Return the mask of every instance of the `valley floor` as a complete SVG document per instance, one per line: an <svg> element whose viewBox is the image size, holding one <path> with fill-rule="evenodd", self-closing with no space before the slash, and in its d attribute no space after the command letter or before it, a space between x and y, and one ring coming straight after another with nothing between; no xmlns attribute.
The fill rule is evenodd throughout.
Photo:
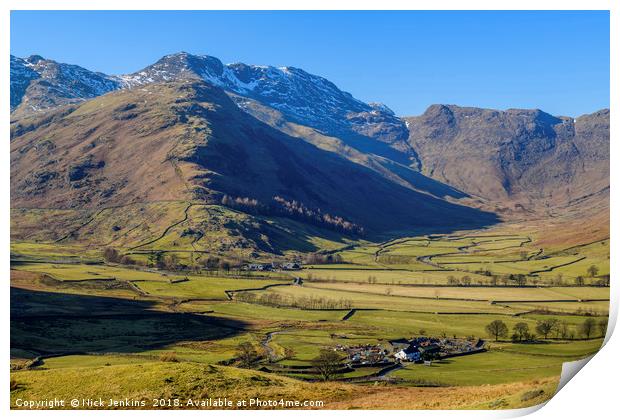
<svg viewBox="0 0 620 420"><path fill-rule="evenodd" d="M70 232L61 232L50 224L47 241L27 225L39 215L23 210L12 212L21 228L11 247L11 405L21 409L16 401L55 398L155 400L217 399L272 399L322 401L322 408L422 408L499 409L529 406L548 400L555 391L563 362L583 358L596 352L601 346L609 310L609 238L546 248L536 232L505 225L486 231L406 237L380 243L348 239L288 221L255 219L214 206L200 209L178 203L149 208L169 225L156 227L114 228L102 213L77 220ZM429 364L395 363L392 340L417 337L478 343L482 352L437 360ZM225 268L207 270L202 265L208 256L251 256L256 262L291 261L314 251L315 259L296 271L248 271ZM198 232L197 221L206 213L234 218L238 224L258 223L275 238L262 248L245 245L225 221ZM320 381L316 359L323 349L338 349L342 363L328 381ZM378 347L386 353L385 361L364 363L348 360L354 352L360 357ZM153 255L176 255L177 269L149 267ZM103 260L103 248L112 247L132 259L123 263ZM495 339L486 327L494 321L501 321L508 330ZM510 337L518 323L533 335L528 341ZM544 334L539 326L551 319L554 327ZM303 241L290 242L303 228ZM269 255L268 248L281 250Z"/></svg>

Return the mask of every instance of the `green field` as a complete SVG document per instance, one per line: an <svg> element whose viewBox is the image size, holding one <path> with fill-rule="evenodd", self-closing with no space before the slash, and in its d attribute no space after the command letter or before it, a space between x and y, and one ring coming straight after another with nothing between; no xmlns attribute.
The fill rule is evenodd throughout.
<svg viewBox="0 0 620 420"><path fill-rule="evenodd" d="M370 267L363 269L359 269L355 266L351 268L337 267L321 269L308 268L301 271L300 277L307 279L314 280L350 282L367 282L371 281L381 284L395 285L402 284L419 284L423 285L436 284L446 285L448 275L454 275L454 272L450 272L440 271L432 267L426 266L421 267L424 271L412 271L396 268L388 269L374 268ZM475 281L484 280L483 276L463 272L455 274L462 275L468 275Z"/></svg>
<svg viewBox="0 0 620 420"><path fill-rule="evenodd" d="M185 299L205 299L226 300L225 290L231 290L259 288L271 285L283 283L283 281L273 280L241 279L235 279L219 277L208 277L188 276L188 280L177 283L172 283L165 281L136 281L135 284L142 290L150 295L164 297L171 297Z"/></svg>
<svg viewBox="0 0 620 420"><path fill-rule="evenodd" d="M479 312L488 313L513 313L509 309L486 302L464 301L451 301L435 299L427 299L403 297L394 295L351 291L345 291L321 288L289 286L277 286L265 291L256 292L256 295L277 294L292 300L298 300L302 298L320 298L337 300L342 299L350 302L350 308L379 309L388 308L401 311L422 312L452 312L475 313Z"/></svg>
<svg viewBox="0 0 620 420"><path fill-rule="evenodd" d="M202 302L194 302L184 303L180 305L180 309L191 311L204 311L208 310L212 311L216 314L241 319L248 319L270 321L340 321L348 311L344 310L315 311L292 308L275 308L247 303L234 302L218 303L210 302L206 303Z"/></svg>
<svg viewBox="0 0 620 420"><path fill-rule="evenodd" d="M98 279L103 280L113 278L130 281L137 280L145 280L166 281L170 278L183 278L179 276L170 277L165 273L152 272L130 268L101 265L58 264L42 263L17 264L12 267L23 271L36 272L50 275L59 280L66 281L70 281L90 279Z"/></svg>
<svg viewBox="0 0 620 420"><path fill-rule="evenodd" d="M554 312L572 314L570 313L601 315L607 316L609 314L610 306L610 301L601 301L599 302L543 302L533 303L511 302L505 305L516 310L523 311Z"/></svg>
<svg viewBox="0 0 620 420"><path fill-rule="evenodd" d="M189 383L199 381L202 392L243 394L238 384L245 383L260 395L286 395L321 396L337 405L364 392L376 393L389 388L408 393L457 385L471 398L468 403L443 400L438 405L476 408L505 397L510 406L524 406L519 395L536 385L546 390L544 399L550 397L563 362L582 358L598 351L609 306L609 287L593 286L609 273L608 241L547 251L536 246L536 235L478 232L441 236L407 237L381 243L353 240L285 220L258 218L219 207L174 202L124 208L115 219L113 210L91 214L61 213L53 217L77 219L63 229L50 223L47 235L55 235L55 241L45 241L29 226L39 214L15 211L25 224L15 227L19 233L38 240L12 240L11 303L11 376L17 384L11 395L32 398L72 395L165 397L172 395L197 395ZM421 336L484 339L488 352L432 362L431 367L408 363L384 376L385 386L370 388L364 384L339 382L376 375L380 367L358 367L324 383L306 382L318 378L312 363L322 350L368 344L390 350L388 340ZM232 261L282 261L316 251L339 257L339 263L306 264L299 272L250 272L237 269L202 270L199 265L212 255ZM265 236L246 243L233 233L248 223L260 224ZM137 261L136 265L104 262L102 250L104 244ZM525 323L536 338L527 343L512 343L509 338L516 323ZM535 331L538 323L554 317L566 334L552 332L546 340ZM161 269L151 266L153 253L177 257L179 269ZM485 327L494 320L505 322L509 333L497 343ZM239 346L249 344L256 354L251 368L241 368ZM581 327L588 317L595 321L589 340L585 339ZM159 229L140 222L149 217L161 217ZM481 403L480 385L493 394ZM593 263L599 269L596 278L585 273ZM516 274L524 274L524 288L515 283ZM83 243L84 237L98 237L99 244ZM575 286L575 276L584 276L584 286ZM109 384L104 393L99 385L103 377ZM294 238L299 229L306 229L303 238ZM301 286L292 283L298 277L304 280ZM267 374L257 371L262 368L275 372ZM200 224L211 219L210 228ZM38 355L43 359L30 367Z"/></svg>
<svg viewBox="0 0 620 420"><path fill-rule="evenodd" d="M596 287L576 287L572 288L564 287L528 288L478 287L410 287L395 285L388 285L344 283L332 282L328 283L308 282L305 287L311 288L363 292L373 294L390 294L394 296L423 297L428 298L491 301L533 301L577 299L609 299L609 289Z"/></svg>
<svg viewBox="0 0 620 420"><path fill-rule="evenodd" d="M499 384L505 382L505 377L510 377L516 381L532 380L543 377L556 376L561 373L561 360L533 356L491 351L486 353L471 355L466 357L447 359L434 363L430 366L418 365L410 365L391 374L392 376L414 384L444 386Z"/></svg>

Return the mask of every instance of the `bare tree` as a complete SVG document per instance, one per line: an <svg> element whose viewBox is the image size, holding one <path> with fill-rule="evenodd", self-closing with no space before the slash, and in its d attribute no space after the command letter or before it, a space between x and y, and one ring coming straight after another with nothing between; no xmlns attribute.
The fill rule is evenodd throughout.
<svg viewBox="0 0 620 420"><path fill-rule="evenodd" d="M600 276L600 278L596 283L598 286L609 287L610 283L610 276L611 275L608 274Z"/></svg>
<svg viewBox="0 0 620 420"><path fill-rule="evenodd" d="M333 378L337 373L338 369L340 365L340 355L336 351L328 349L322 349L317 357L312 360L312 364L323 380L327 381Z"/></svg>
<svg viewBox="0 0 620 420"><path fill-rule="evenodd" d="M589 339L593 332L596 325L596 321L592 318L586 318L580 327L580 331L582 335L586 337L586 339Z"/></svg>
<svg viewBox="0 0 620 420"><path fill-rule="evenodd" d="M555 330L558 325L558 320L554 318L550 318L545 320L538 320L536 327L536 332L541 335L546 339L551 332Z"/></svg>
<svg viewBox="0 0 620 420"><path fill-rule="evenodd" d="M588 267L587 272L588 276L593 278L597 276L599 272L599 268L595 265L590 265L592 266Z"/></svg>
<svg viewBox="0 0 620 420"><path fill-rule="evenodd" d="M486 326L486 331L491 335L495 337L495 341L498 341L499 337L506 337L508 333L508 328L504 322L500 320L494 320Z"/></svg>
<svg viewBox="0 0 620 420"><path fill-rule="evenodd" d="M563 339L565 339L569 337L570 333L568 324L566 321L562 321L558 326L557 331L559 336Z"/></svg>
<svg viewBox="0 0 620 420"><path fill-rule="evenodd" d="M103 256L105 261L108 262L119 262L121 257L119 252L116 249L108 247L104 249Z"/></svg>
<svg viewBox="0 0 620 420"><path fill-rule="evenodd" d="M527 282L527 277L523 274L518 274L515 276L515 280L518 286L521 287L525 286Z"/></svg>
<svg viewBox="0 0 620 420"><path fill-rule="evenodd" d="M241 367L251 367L255 362L258 357L258 353L255 349L253 344L249 342L241 342L237 347L236 357L240 362Z"/></svg>
<svg viewBox="0 0 620 420"><path fill-rule="evenodd" d="M175 254L169 254L164 256L163 263L164 268L168 270L173 270L177 269L179 257Z"/></svg>
<svg viewBox="0 0 620 420"><path fill-rule="evenodd" d="M527 323L523 322L518 322L513 328L514 333L516 337L518 340L516 341L522 341L524 337L528 336L529 334L529 326Z"/></svg>
<svg viewBox="0 0 620 420"><path fill-rule="evenodd" d="M584 277L582 276L577 276L575 279L575 285L578 286L584 286L585 282Z"/></svg>

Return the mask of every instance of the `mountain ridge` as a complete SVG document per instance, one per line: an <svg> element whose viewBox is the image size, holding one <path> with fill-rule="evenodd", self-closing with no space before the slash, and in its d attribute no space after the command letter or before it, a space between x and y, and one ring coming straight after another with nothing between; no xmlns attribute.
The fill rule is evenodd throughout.
<svg viewBox="0 0 620 420"><path fill-rule="evenodd" d="M147 85L144 89L115 91L59 111L55 118L46 117L42 125L37 126L36 117L31 117L32 130L18 130L15 125L11 145L11 199L13 207L76 208L98 208L166 200L194 200L205 203L223 203L225 195L250 212L277 206L283 214L301 214L342 225L355 224L375 233L390 230L421 229L442 229L493 224L498 220L494 215L439 199L404 187L389 181L372 170L301 140L293 138L257 120L237 107L223 90L202 80ZM369 197L376 197L372 205L367 202Z"/></svg>
<svg viewBox="0 0 620 420"><path fill-rule="evenodd" d="M540 110L509 109L505 111L450 105L432 105L420 116L405 118L410 134L409 141L418 153L423 173L461 190L490 201L520 201L520 205L533 206L536 199L544 206L562 205L595 191L603 191L609 184L609 110L605 109L574 118L553 116Z"/></svg>
<svg viewBox="0 0 620 420"><path fill-rule="evenodd" d="M308 125L328 135L369 137L390 144L396 144L402 149L408 149L406 142L407 134L405 125L386 105L376 103L368 104L356 99L349 93L341 90L328 80L295 67L280 67L252 65L241 63L224 64L214 56L196 55L181 52L164 56L156 62L134 73L111 76L89 71L80 67L39 58L36 64L11 55L11 75L18 76L21 70L23 81L16 77L12 77L12 111L24 102L18 111L22 115L51 108L56 103L62 105L98 96L78 89L61 89L62 81L45 71L46 67L67 71L71 70L100 83L107 83L104 88L99 87L98 92L102 94L114 90L139 87L151 83L178 80L201 79L229 91L249 97L282 111L288 118L304 125ZM35 87L43 81L52 87L60 91L55 94L56 100L49 105L43 95L38 94ZM26 73L37 64L43 71Z"/></svg>
<svg viewBox="0 0 620 420"><path fill-rule="evenodd" d="M424 194L500 213L505 217L526 217L534 213L548 213L571 205L590 206L597 200L608 201L609 175L609 110L605 109L575 118L552 115L538 109L529 110L517 109L498 110L439 104L430 105L422 115L398 118L386 105L361 102L323 77L310 74L299 68L249 65L241 63L224 64L215 57L182 53L167 55L141 70L127 75L111 76L36 56L21 58L11 56L11 104L14 135L20 135L47 120L49 124L72 112L71 107L113 91L139 92L152 84L201 81L223 90L239 109L295 140L299 139L373 170L391 182Z"/></svg>
<svg viewBox="0 0 620 420"><path fill-rule="evenodd" d="M122 84L115 77L91 71L79 66L45 59L38 55L21 58L10 55L10 67L11 79L10 88L11 92L10 99L11 113L16 112L20 115L26 115L30 113L49 110L55 107L90 99L120 88Z"/></svg>

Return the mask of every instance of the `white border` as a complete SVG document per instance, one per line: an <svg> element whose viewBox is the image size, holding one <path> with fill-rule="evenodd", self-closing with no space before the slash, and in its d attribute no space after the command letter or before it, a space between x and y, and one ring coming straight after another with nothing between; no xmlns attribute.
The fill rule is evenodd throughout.
<svg viewBox="0 0 620 420"><path fill-rule="evenodd" d="M384 0L380 2L367 0L300 0L295 2L283 0L243 0L213 1L181 0L170 1L92 0L87 2L76 0L58 0L53 2L42 0L3 0L0 4L2 11L0 19L0 46L4 59L0 61L0 66L4 88L0 90L2 101L1 128L4 151L0 157L2 176L2 205L0 209L0 250L3 256L0 260L1 271L8 287L9 271L9 210L10 206L9 101L9 86L10 10L157 10L197 10L201 9L224 10L259 10L263 9L308 10L339 10L354 9L377 10L403 10L407 9L426 10L581 10L611 10L611 108L615 109L618 104L618 84L615 76L618 72L618 41L620 37L617 1L607 0L578 1L574 0L506 0L499 2L495 0L445 0L441 2L424 1ZM396 417L480 419L513 417L533 412L531 419L561 418L570 419L610 418L618 405L617 387L620 370L617 355L620 355L620 343L617 338L610 335L618 315L618 288L613 278L612 283L610 326L606 345L588 364L588 368L584 369L538 412L534 409L500 411L403 411L384 413L380 411L356 411L354 415L360 420L387 415ZM224 417L234 419L247 419L248 415L259 418L286 418L291 415L304 418L320 416L343 416L343 411L295 411L278 410L274 412L261 411L245 412L144 411L117 411L113 415L125 418L167 418L172 415L184 418ZM39 412L9 411L9 392L5 389L0 395L0 413L9 414L12 418L27 419L39 415L51 418L81 418L84 412ZM9 302L8 289L1 294L3 315L1 342L5 387L9 377ZM618 229L612 218L611 265L612 278L618 271L616 262L618 254L615 244ZM611 159L616 162L619 137L612 128L611 143ZM101 418L109 416L111 412L91 411L86 414L89 418ZM612 215L618 198L615 188L611 188L611 203ZM611 178L613 185L618 179L618 169L612 165ZM615 113L611 112L611 126L616 127Z"/></svg>

